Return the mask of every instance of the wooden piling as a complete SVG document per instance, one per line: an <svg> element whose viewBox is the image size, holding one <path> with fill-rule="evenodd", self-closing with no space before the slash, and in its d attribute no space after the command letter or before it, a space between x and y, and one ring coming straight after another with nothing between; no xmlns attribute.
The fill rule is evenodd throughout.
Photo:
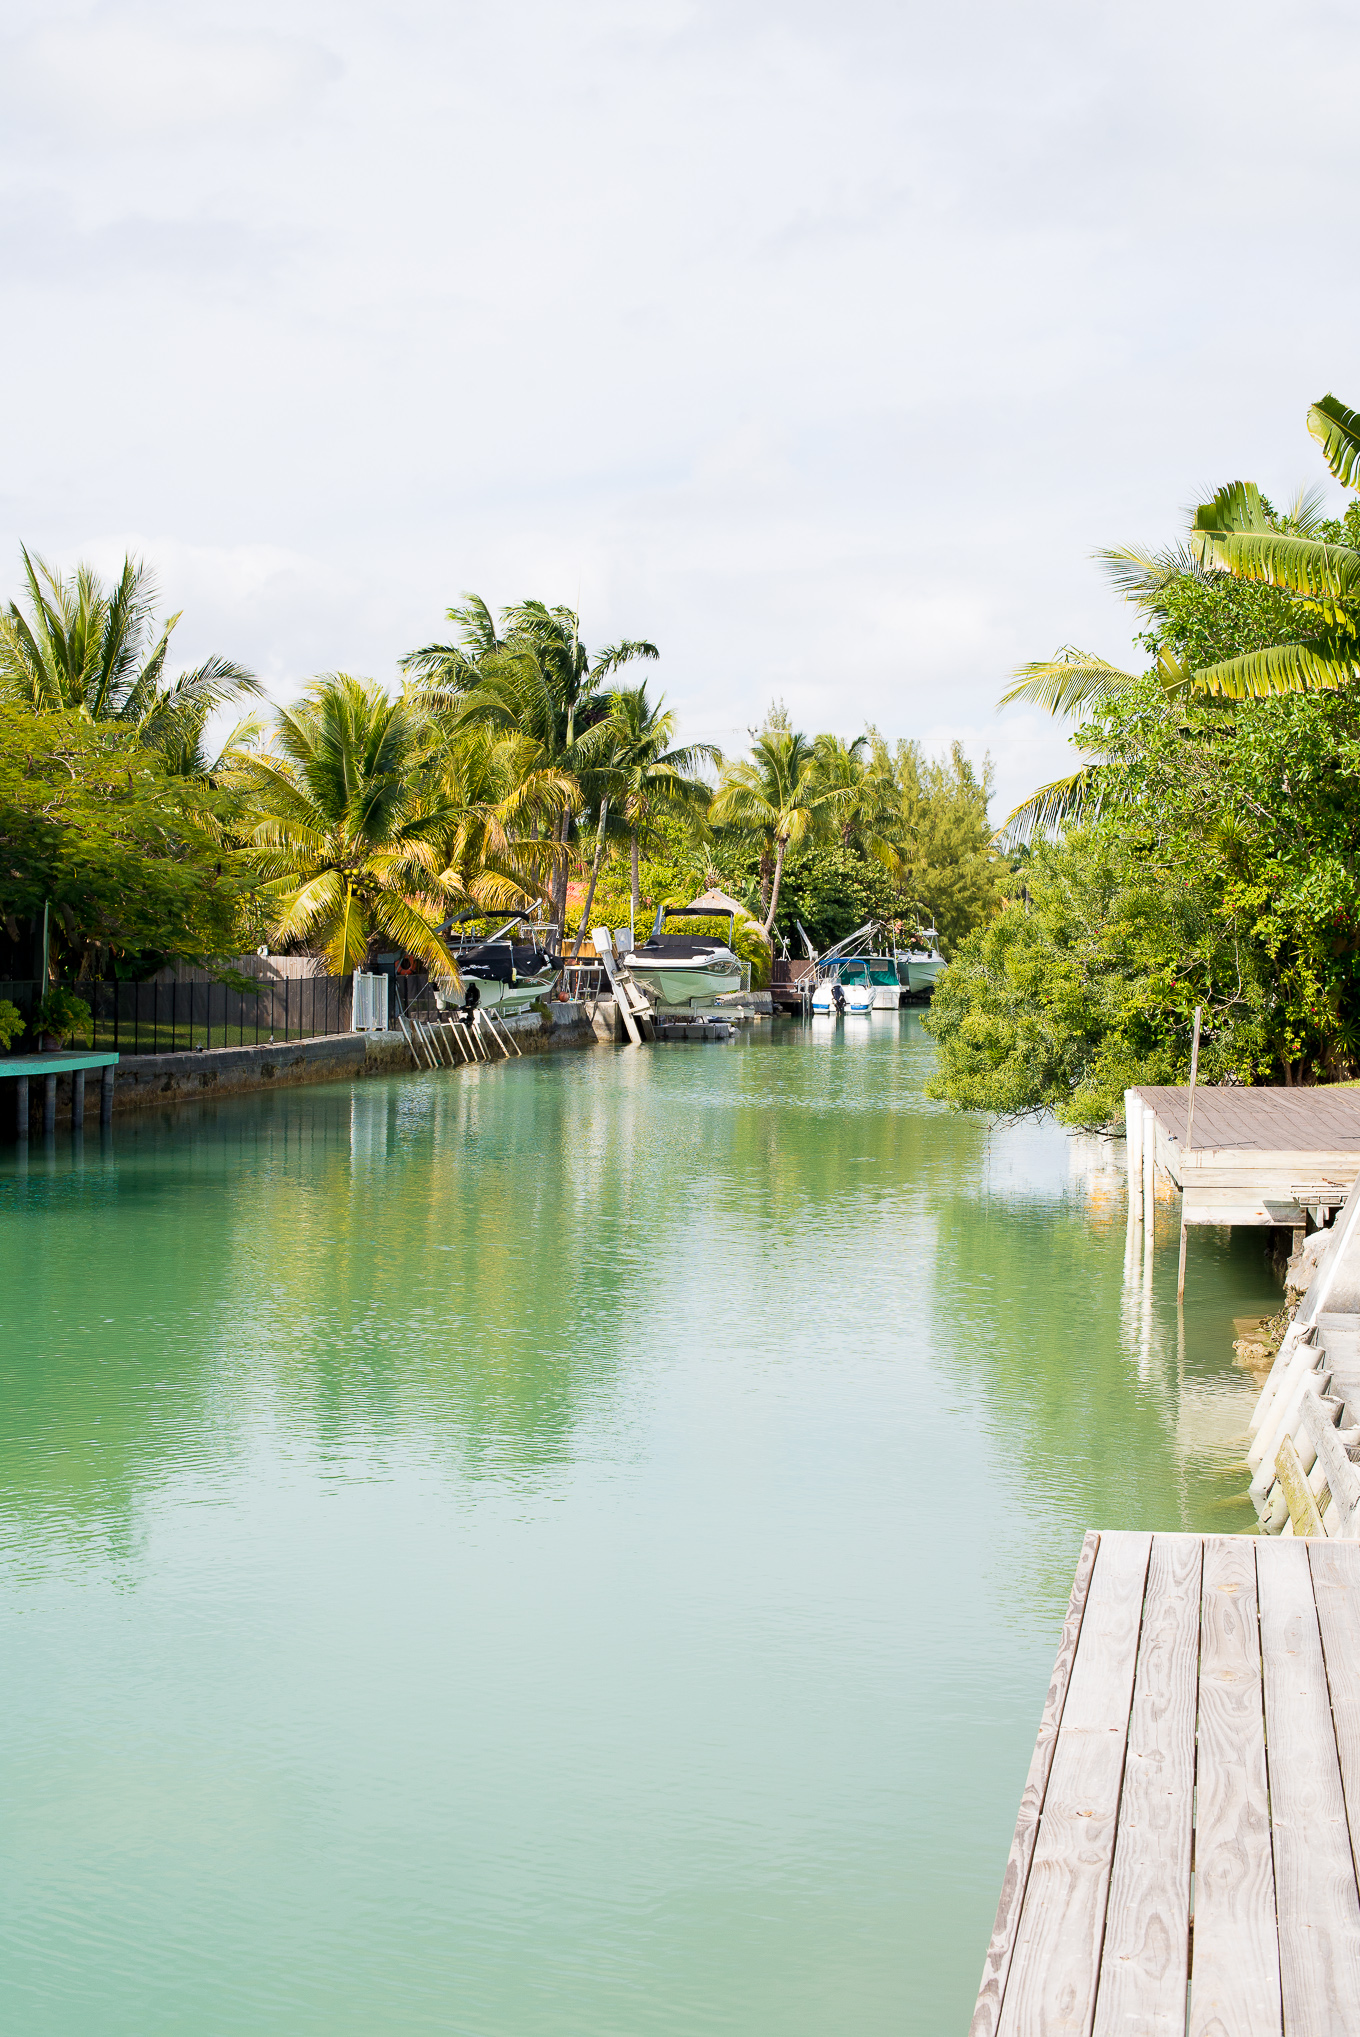
<svg viewBox="0 0 1360 2037"><path fill-rule="evenodd" d="M72 1082L71 1126L73 1133L83 1130L85 1106L85 1070L79 1069L73 1072Z"/></svg>
<svg viewBox="0 0 1360 2037"><path fill-rule="evenodd" d="M56 1074L44 1075L43 1127L44 1138L54 1135L56 1126Z"/></svg>
<svg viewBox="0 0 1360 2037"><path fill-rule="evenodd" d="M107 1129L111 1127L114 1094L114 1069L111 1064L103 1068L101 1073L100 1120L101 1129Z"/></svg>
<svg viewBox="0 0 1360 2037"><path fill-rule="evenodd" d="M17 1136L21 1142L27 1142L29 1135L29 1079L27 1075L22 1075L16 1079L16 1102Z"/></svg>
<svg viewBox="0 0 1360 2037"><path fill-rule="evenodd" d="M1195 1008L1185 1140L1182 1154L1189 1154L1192 1145L1194 1106L1202 1015L1202 1007ZM1180 1302L1184 1296L1187 1244L1187 1228L1185 1220L1185 1198L1182 1192L1179 1249L1177 1297Z"/></svg>

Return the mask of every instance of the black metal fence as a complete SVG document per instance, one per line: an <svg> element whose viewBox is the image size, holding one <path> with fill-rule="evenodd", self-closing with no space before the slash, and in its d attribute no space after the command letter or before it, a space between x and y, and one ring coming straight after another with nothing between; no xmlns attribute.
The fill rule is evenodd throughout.
<svg viewBox="0 0 1360 2037"><path fill-rule="evenodd" d="M352 979L348 977L284 978L240 990L214 982L79 982L62 986L90 1008L91 1022L77 1037L94 1051L107 1049L130 1055L282 1042L347 1032L351 1027ZM44 990L39 982L0 982L0 999L14 1003L25 1020L26 1032L14 1042L14 1050L34 1052L39 1044L32 1020Z"/></svg>

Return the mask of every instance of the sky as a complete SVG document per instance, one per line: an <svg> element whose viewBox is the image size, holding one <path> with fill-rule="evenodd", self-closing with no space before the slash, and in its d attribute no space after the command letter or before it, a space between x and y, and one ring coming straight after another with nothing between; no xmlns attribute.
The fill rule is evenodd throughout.
<svg viewBox="0 0 1360 2037"><path fill-rule="evenodd" d="M1070 644L1129 660L1133 620L1090 558L1101 544L1173 539L1189 503L1237 476L1282 497L1325 474L1303 420L1327 389L1360 406L1356 279L1346 222L1359 166L1360 15L1341 5L1142 5L845 0L562 0L101 4L8 0L0 11L0 261L7 412L0 472L0 593L18 592L21 542L61 567L144 555L178 624L178 664L216 651L248 664L279 699L328 669L393 680L403 652L444 635L444 609L470 589L497 606L531 596L579 608L586 643L648 636L663 653L652 675L689 737L740 750L776 698L800 727L905 737L994 759L996 816L1070 763L1065 730L1042 715L994 707L1014 667Z"/></svg>

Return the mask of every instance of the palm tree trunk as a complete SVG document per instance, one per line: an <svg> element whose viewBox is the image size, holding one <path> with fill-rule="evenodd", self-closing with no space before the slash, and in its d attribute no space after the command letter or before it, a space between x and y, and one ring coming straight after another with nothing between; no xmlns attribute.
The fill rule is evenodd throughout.
<svg viewBox="0 0 1360 2037"><path fill-rule="evenodd" d="M567 912L567 896L570 877L570 858L564 855L560 869L555 873L553 883L553 921L557 936L557 950L560 954L565 932ZM557 837L564 849L568 843L572 814L569 806L562 813L557 830Z"/></svg>
<svg viewBox="0 0 1360 2037"><path fill-rule="evenodd" d="M786 842L782 837L777 840L777 845L770 902L764 925L765 932L769 934L772 927L777 907L786 851Z"/></svg>
<svg viewBox="0 0 1360 2037"><path fill-rule="evenodd" d="M640 907L640 877L639 840L638 831L634 829L631 836L631 894L634 925L637 919Z"/></svg>
<svg viewBox="0 0 1360 2037"><path fill-rule="evenodd" d="M581 924L572 957L573 962L578 957L589 925L589 918L605 846L605 833L609 803L607 797L602 803L596 850L586 899L583 906Z"/></svg>

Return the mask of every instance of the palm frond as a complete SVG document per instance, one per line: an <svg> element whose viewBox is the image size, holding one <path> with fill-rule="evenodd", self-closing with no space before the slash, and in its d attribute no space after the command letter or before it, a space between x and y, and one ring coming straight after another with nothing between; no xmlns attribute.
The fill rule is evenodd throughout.
<svg viewBox="0 0 1360 2037"><path fill-rule="evenodd" d="M1206 579L1205 568L1186 543L1155 551L1136 545L1101 549L1094 554L1118 593L1125 599L1145 608L1154 608L1169 587L1182 578Z"/></svg>
<svg viewBox="0 0 1360 2037"><path fill-rule="evenodd" d="M1094 654L1065 645L1054 659L1022 666L1014 675L1017 683L1001 696L998 707L1025 700L1040 706L1053 715L1065 717L1082 713L1103 701L1117 697L1139 683L1137 675L1126 672Z"/></svg>
<svg viewBox="0 0 1360 2037"><path fill-rule="evenodd" d="M1076 772L1042 786L1012 810L993 838L999 847L1016 847L1033 842L1038 837L1094 817L1099 807L1098 783L1091 766L1084 766Z"/></svg>

